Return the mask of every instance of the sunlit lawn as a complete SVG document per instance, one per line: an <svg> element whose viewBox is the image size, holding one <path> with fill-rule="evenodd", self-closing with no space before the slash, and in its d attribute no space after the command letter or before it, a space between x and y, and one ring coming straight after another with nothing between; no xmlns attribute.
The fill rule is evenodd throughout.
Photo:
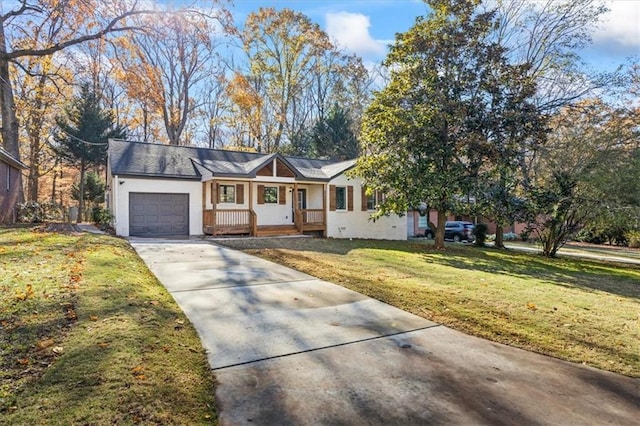
<svg viewBox="0 0 640 426"><path fill-rule="evenodd" d="M433 250L432 243L420 242L355 241L305 238L274 239L224 240L223 244L238 248L354 290L453 328L498 342L619 373L640 377L640 266L618 265L573 259L549 259L533 254L451 244L445 251Z"/></svg>
<svg viewBox="0 0 640 426"><path fill-rule="evenodd" d="M41 232L31 229L0 229L0 423L5 424L210 424L215 422L214 383L198 336L177 305L124 240L105 236Z"/></svg>

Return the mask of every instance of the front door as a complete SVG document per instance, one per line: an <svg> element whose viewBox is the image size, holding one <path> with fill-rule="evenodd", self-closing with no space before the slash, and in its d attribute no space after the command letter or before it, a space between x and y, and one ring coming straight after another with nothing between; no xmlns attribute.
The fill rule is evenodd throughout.
<svg viewBox="0 0 640 426"><path fill-rule="evenodd" d="M298 189L297 199L298 203L297 209L302 210L307 208L307 197L306 199L307 190L305 189Z"/></svg>
<svg viewBox="0 0 640 426"><path fill-rule="evenodd" d="M306 209L307 203L306 195L307 191L306 189L298 189L297 192L297 206L295 206L292 216L293 221L295 222L295 210L301 210ZM303 222L305 220L304 216L303 218Z"/></svg>

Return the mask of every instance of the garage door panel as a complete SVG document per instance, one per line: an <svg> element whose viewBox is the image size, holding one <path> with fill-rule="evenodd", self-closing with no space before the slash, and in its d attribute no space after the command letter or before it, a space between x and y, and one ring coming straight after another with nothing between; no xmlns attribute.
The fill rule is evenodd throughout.
<svg viewBox="0 0 640 426"><path fill-rule="evenodd" d="M189 194L155 193L130 193L130 235L137 236L189 235Z"/></svg>

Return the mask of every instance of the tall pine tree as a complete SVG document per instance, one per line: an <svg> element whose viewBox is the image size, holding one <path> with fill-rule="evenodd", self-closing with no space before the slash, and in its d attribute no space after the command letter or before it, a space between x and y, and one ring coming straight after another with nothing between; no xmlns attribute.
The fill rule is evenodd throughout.
<svg viewBox="0 0 640 426"><path fill-rule="evenodd" d="M113 116L110 111L106 110L101 107L98 95L92 90L88 84L83 84L79 94L65 110L65 115L56 120L58 131L55 138L58 145L56 151L65 163L78 168L80 172L79 186L79 193L84 195L85 174L89 168L105 164L109 138L124 138L126 134L123 128L114 124ZM79 197L79 204L78 223L83 221L84 197Z"/></svg>

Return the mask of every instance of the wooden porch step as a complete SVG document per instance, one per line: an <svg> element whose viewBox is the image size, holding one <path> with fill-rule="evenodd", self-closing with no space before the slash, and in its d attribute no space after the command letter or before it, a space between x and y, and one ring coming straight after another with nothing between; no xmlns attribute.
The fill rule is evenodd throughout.
<svg viewBox="0 0 640 426"><path fill-rule="evenodd" d="M262 226L258 226L257 231L257 236L261 237L270 236L296 235L301 234L294 225L266 225Z"/></svg>

